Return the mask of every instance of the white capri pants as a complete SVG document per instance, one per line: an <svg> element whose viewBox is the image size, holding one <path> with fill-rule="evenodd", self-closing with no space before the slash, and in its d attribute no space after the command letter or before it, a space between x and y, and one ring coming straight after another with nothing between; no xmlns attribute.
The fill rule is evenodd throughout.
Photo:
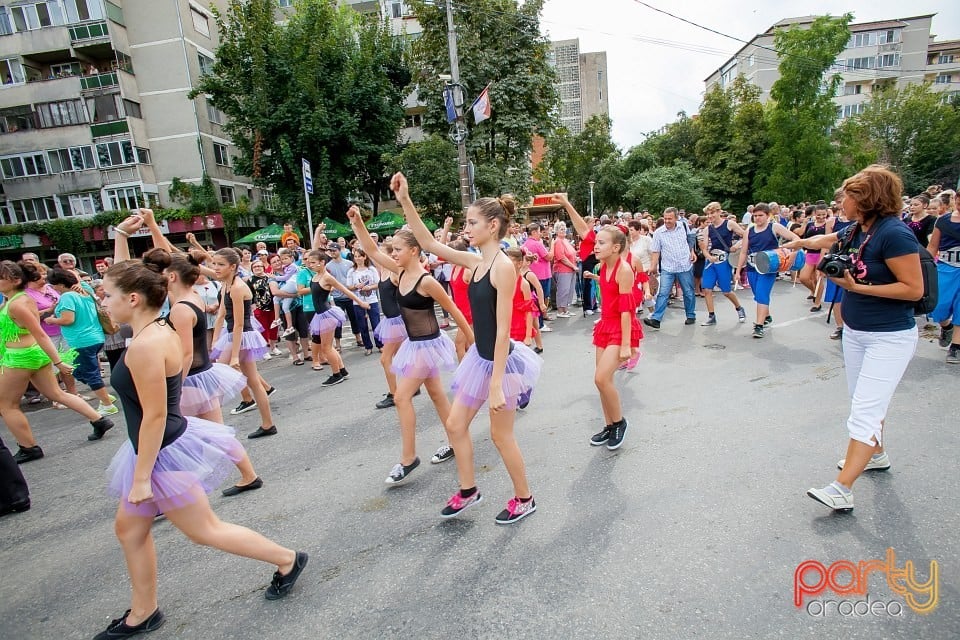
<svg viewBox="0 0 960 640"><path fill-rule="evenodd" d="M918 342L918 331L916 327L907 330L892 332L866 332L844 327L842 343L849 393L851 397L851 408L847 423L850 438L871 446L882 443L882 422L886 416L891 399L910 361L915 353Z"/></svg>

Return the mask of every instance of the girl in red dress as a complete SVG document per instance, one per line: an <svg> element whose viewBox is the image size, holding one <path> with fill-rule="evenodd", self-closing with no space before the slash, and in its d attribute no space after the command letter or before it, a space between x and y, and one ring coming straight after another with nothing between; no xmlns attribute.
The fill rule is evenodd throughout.
<svg viewBox="0 0 960 640"><path fill-rule="evenodd" d="M525 263L523 251L518 248L510 248L504 251L508 257L512 260L517 271L517 283L513 298L513 302L510 331L510 338L530 347L535 330L533 310L535 303L531 285L522 273Z"/></svg>
<svg viewBox="0 0 960 640"><path fill-rule="evenodd" d="M467 291L474 270L458 265L453 265L449 284L453 301L468 323L472 326L473 318ZM458 327L454 341L457 352L458 361L462 361L464 356L472 343L472 337L462 328ZM468 250L468 244L463 239L457 239L446 244L451 248L460 251Z"/></svg>
<svg viewBox="0 0 960 640"><path fill-rule="evenodd" d="M595 446L605 445L613 451L622 445L628 423L623 416L619 394L614 384L614 374L618 367L637 353L642 331L636 318L635 279L634 269L622 257L628 247L626 236L615 227L607 226L597 233L594 253L601 266L597 283L601 293L601 318L594 328L593 344L596 348L596 360L595 383L599 391L606 424L603 430L591 437L591 444Z"/></svg>

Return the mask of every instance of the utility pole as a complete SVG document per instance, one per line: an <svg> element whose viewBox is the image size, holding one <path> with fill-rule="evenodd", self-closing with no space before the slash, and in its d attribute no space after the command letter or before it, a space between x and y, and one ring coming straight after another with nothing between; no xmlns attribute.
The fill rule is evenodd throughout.
<svg viewBox="0 0 960 640"><path fill-rule="evenodd" d="M469 169L469 164L465 142L468 134L463 111L464 101L463 88L460 82L459 65L455 27L451 0L446 0L447 32L451 74L451 78L448 84L449 88L453 93L453 100L456 113L456 118L450 133L451 139L457 144L461 202L464 215L472 202L473 187Z"/></svg>

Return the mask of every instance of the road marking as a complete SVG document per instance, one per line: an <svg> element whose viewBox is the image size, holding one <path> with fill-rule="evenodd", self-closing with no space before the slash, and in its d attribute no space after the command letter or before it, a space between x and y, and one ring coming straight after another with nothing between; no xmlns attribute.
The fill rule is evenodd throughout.
<svg viewBox="0 0 960 640"><path fill-rule="evenodd" d="M773 329L776 328L780 328L789 326L805 321L813 319L818 319L824 316L824 312L820 311L812 314L808 316L805 316L791 320L786 321L781 323L772 324L767 327Z"/></svg>

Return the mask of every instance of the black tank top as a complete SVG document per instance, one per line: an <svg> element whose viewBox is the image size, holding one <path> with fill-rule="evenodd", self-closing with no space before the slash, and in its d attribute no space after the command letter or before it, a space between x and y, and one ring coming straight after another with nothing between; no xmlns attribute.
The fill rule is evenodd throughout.
<svg viewBox="0 0 960 640"><path fill-rule="evenodd" d="M113 369L111 376L111 384L116 391L122 405L127 426L128 437L136 453L138 452L140 428L143 418L143 410L131 374L125 363L126 349ZM165 447L172 443L184 433L188 423L181 413L180 406L182 377L179 373L166 378L167 400L167 415L161 447Z"/></svg>
<svg viewBox="0 0 960 640"><path fill-rule="evenodd" d="M398 294L398 288L388 276L379 281L378 288L381 306L381 310L386 318L394 318L401 315L399 304L397 300Z"/></svg>
<svg viewBox="0 0 960 640"><path fill-rule="evenodd" d="M320 314L330 309L330 295L331 291L322 287L318 282L311 280L310 287L315 313Z"/></svg>
<svg viewBox="0 0 960 640"><path fill-rule="evenodd" d="M492 260L490 267L480 279L471 279L468 288L468 295L473 316L473 327L476 347L479 355L486 360L493 361L496 338L496 321L497 291L490 281L490 274L493 264ZM498 253L494 260L500 257Z"/></svg>
<svg viewBox="0 0 960 640"><path fill-rule="evenodd" d="M229 292L229 287L224 287L223 298L223 302L225 306L225 319L228 332L233 332L234 328L233 303L232 298ZM251 316L251 306L252 300L246 298L243 302L243 332L252 331Z"/></svg>
<svg viewBox="0 0 960 640"><path fill-rule="evenodd" d="M440 331L434 308L435 300L417 292L420 282L429 274L423 273L412 288L407 294L403 294L397 289L399 309L408 335L408 339L412 341L421 341L434 339L440 336ZM405 272L400 273L399 281L401 282Z"/></svg>
<svg viewBox="0 0 960 640"><path fill-rule="evenodd" d="M197 319L192 330L193 352L193 358L188 375L189 376L206 371L212 367L209 357L209 352L207 339L206 320L205 313L193 303L184 300L177 304L184 304L194 311Z"/></svg>

